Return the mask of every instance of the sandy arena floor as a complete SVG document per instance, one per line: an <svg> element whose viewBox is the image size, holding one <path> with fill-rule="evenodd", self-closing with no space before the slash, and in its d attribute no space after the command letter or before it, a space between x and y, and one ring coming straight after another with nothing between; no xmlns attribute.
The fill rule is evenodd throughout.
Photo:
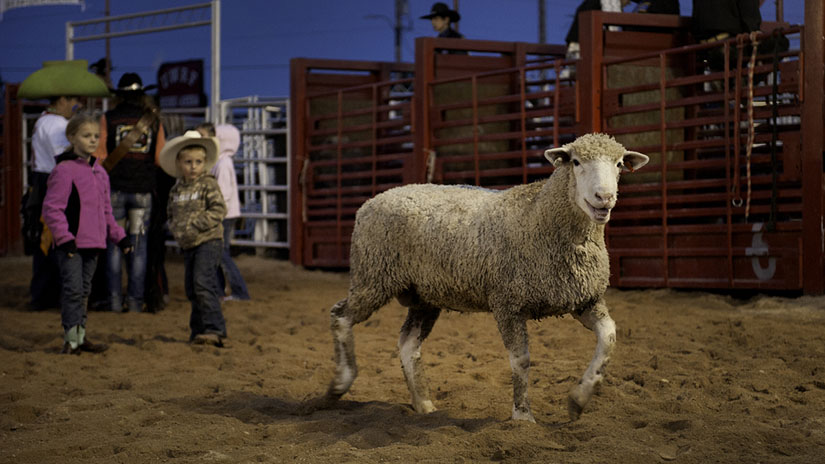
<svg viewBox="0 0 825 464"><path fill-rule="evenodd" d="M226 349L188 345L189 306L183 294L182 261L174 256L167 265L173 289L170 307L157 314L89 313L88 335L111 345L103 355L60 356L62 331L58 311L33 312L26 309L30 257L0 257L0 463L253 463L257 462L358 463L387 462L412 463L538 462L545 463L822 463L825 446L825 297L757 297L746 300L699 292L610 290L606 297L618 326L618 342L606 379L578 422L567 422L566 396L592 357L596 337L570 317L529 323L532 366L530 396L537 424L510 422L512 390L507 356L490 315L443 313L422 351L437 412L424 416L412 412L397 352L397 335L406 312L395 302L355 329L360 376L336 408L298 416L303 402L324 392L334 370L328 310L347 292L347 274L302 270L285 262L242 255L237 261L248 282L254 301L231 301L223 304L230 337Z"/></svg>

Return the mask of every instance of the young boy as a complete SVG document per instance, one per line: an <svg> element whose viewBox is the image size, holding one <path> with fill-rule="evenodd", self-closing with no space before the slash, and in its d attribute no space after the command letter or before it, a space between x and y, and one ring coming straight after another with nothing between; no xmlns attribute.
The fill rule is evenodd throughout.
<svg viewBox="0 0 825 464"><path fill-rule="evenodd" d="M190 343L207 344L222 347L226 331L216 279L217 272L223 250L223 236L222 221L226 213L226 209L221 191L215 178L208 173L218 158L218 145L215 138L202 136L196 131L189 131L167 142L160 154L159 163L165 172L178 179L170 191L167 209L169 229L184 252L185 268L185 292L191 304L190 329Z"/></svg>

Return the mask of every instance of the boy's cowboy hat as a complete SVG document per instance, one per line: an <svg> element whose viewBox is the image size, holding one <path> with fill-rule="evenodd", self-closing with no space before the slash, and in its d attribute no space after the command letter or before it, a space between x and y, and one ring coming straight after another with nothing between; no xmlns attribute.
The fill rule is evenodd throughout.
<svg viewBox="0 0 825 464"><path fill-rule="evenodd" d="M445 3L437 2L432 5L430 14L419 17L422 19L431 19L434 17L442 17L449 18L452 23L458 22L460 19L460 15L457 11L450 9Z"/></svg>
<svg viewBox="0 0 825 464"><path fill-rule="evenodd" d="M109 96L109 91L105 83L97 76L89 72L87 60L57 60L43 62L43 68L29 75L20 85L17 96L26 99L40 99L63 96L90 97L104 97Z"/></svg>
<svg viewBox="0 0 825 464"><path fill-rule="evenodd" d="M177 167L176 161L178 153L185 147L194 146L198 146L204 148L206 152L204 172L208 173L218 160L218 140L214 137L202 137L196 130L188 130L181 136L176 137L167 142L164 146L159 155L159 165L169 175L177 178L181 175Z"/></svg>

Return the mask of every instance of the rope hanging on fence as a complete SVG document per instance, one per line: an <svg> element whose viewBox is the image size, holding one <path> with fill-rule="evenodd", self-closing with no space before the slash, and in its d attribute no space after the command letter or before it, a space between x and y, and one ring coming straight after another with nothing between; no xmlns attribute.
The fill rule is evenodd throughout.
<svg viewBox="0 0 825 464"><path fill-rule="evenodd" d="M748 135L746 151L746 169L747 189L744 218L746 222L748 221L751 201L752 186L751 181L751 158L755 135L755 130L753 114L753 84L754 70L756 59L758 42L757 37L760 31L752 31L749 36L751 44L751 55L749 63L748 76L748 105L747 109L748 119Z"/></svg>
<svg viewBox="0 0 825 464"><path fill-rule="evenodd" d="M776 229L778 192L777 184L778 180L777 146L778 134L778 91L779 69L779 41L775 38L781 34L781 28L776 28L773 32L774 41L773 39L772 98L772 125L771 148L771 161L772 179L770 216L766 230L772 232Z"/></svg>

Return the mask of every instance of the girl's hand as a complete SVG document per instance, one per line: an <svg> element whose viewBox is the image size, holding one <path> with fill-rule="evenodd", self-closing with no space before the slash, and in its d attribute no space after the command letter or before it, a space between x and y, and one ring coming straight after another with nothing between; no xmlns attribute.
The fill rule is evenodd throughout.
<svg viewBox="0 0 825 464"><path fill-rule="evenodd" d="M56 248L66 253L69 258L72 258L77 252L77 248L75 240L69 240L71 241L65 242Z"/></svg>
<svg viewBox="0 0 825 464"><path fill-rule="evenodd" d="M125 236L118 244L118 246L121 250L123 254L127 254L131 253L134 249L134 247L131 242L131 241L128 236Z"/></svg>

